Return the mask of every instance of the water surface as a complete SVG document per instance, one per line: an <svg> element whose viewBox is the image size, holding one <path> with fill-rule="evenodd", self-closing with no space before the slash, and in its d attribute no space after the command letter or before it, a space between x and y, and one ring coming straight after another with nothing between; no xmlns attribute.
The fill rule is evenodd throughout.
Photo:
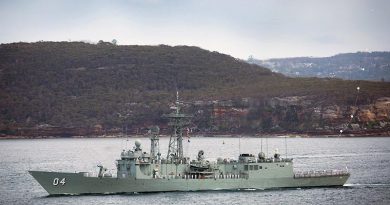
<svg viewBox="0 0 390 205"><path fill-rule="evenodd" d="M219 157L236 159L239 153L248 153L257 154L262 150L272 155L277 147L281 155L285 157L285 146L287 141L287 155L294 158L294 166L296 170L306 170L343 169L347 167L351 174L346 186L337 188L285 189L246 191L177 192L138 194L106 195L65 196L57 197L47 197L47 192L28 174L26 170L40 170L73 172L84 171L97 171L96 164L102 164L115 171L115 160L118 159L121 151L133 147L135 139L141 139L143 150L149 152L150 142L147 138L131 138L127 140L122 138L108 139L97 138L91 139L70 139L0 140L0 204L138 204L279 204L390 204L390 138L379 138L374 137L366 138L271 138L265 139L244 137L238 138L192 138L184 144L185 154L194 159L200 149L204 150L207 159L215 160ZM166 154L169 138L161 138L160 143L160 149L164 156Z"/></svg>

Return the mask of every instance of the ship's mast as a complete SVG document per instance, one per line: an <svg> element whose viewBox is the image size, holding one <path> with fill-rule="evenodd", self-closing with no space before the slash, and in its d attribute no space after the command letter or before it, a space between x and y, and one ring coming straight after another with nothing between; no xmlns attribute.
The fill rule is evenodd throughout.
<svg viewBox="0 0 390 205"><path fill-rule="evenodd" d="M182 104L179 100L179 95L177 91L176 96L176 101L175 105L170 108L175 111L171 113L163 116L167 118L171 121L167 124L172 127L172 133L170 137L169 145L168 150L167 159L170 159L172 162L179 163L184 160L183 149L183 127L189 124L189 119L193 116L180 113L180 109Z"/></svg>
<svg viewBox="0 0 390 205"><path fill-rule="evenodd" d="M150 152L152 159L159 160L160 160L160 156L159 143L159 138L158 133L159 135L159 130L160 130L158 126L154 126L156 127L152 127L149 129L149 133L151 142L151 150Z"/></svg>

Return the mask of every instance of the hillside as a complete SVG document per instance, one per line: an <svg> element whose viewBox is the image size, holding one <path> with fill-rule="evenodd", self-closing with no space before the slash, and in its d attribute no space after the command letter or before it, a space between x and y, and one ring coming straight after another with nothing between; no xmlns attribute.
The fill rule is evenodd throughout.
<svg viewBox="0 0 390 205"><path fill-rule="evenodd" d="M272 128L282 123L283 117L268 125L265 117L270 118L269 110L264 110L272 99L276 97L302 96L314 106L327 106L334 105L347 106L355 103L356 93L356 86L362 87L357 105L366 105L381 97L390 96L390 84L361 81L347 81L335 79L301 78L290 78L273 72L263 67L247 63L226 55L201 49L196 47L180 46L172 47L163 45L157 46L118 46L108 43L90 44L79 42L39 42L35 43L17 43L0 45L0 125L3 134L20 134L20 130L26 129L71 128L101 130L117 130L124 126L136 132L149 125L165 123L161 118L162 113L168 112L169 104L174 98L176 87L180 92L183 99L188 102L187 110L202 113L195 118L195 123L200 124L199 131L253 131ZM238 115L226 117L217 116L214 109L225 108L223 109L239 108L245 111ZM299 125L289 126L291 130L298 129ZM285 116L288 110L286 110L280 114ZM236 118L240 121L237 127Z"/></svg>
<svg viewBox="0 0 390 205"><path fill-rule="evenodd" d="M284 58L263 60L259 60L251 58L247 62L264 66L271 69L275 72L281 73L288 76L297 77L319 77L323 78L325 77L338 78L350 80L360 80L383 81L390 82L390 52L358 52L356 53L348 53L335 55L335 56L319 58L310 57Z"/></svg>

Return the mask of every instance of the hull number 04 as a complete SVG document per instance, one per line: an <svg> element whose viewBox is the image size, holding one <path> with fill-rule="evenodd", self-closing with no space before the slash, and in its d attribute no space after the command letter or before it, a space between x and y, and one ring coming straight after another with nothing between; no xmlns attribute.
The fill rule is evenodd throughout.
<svg viewBox="0 0 390 205"><path fill-rule="evenodd" d="M66 180L65 178L62 178L61 180L58 178L54 178L53 181L53 185L55 186L59 185L59 184L63 186L64 184L65 186Z"/></svg>

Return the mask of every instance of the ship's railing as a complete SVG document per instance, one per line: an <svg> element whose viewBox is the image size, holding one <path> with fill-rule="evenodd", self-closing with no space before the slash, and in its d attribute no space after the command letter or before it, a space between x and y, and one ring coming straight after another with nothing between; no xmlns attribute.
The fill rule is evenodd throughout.
<svg viewBox="0 0 390 205"><path fill-rule="evenodd" d="M158 178L165 179L185 179L189 180L202 179L216 179L214 180L221 179L238 179L247 178L247 176L246 175L234 174L209 175L203 176L205 175L187 174L185 175L180 175L182 176L174 175L163 175Z"/></svg>
<svg viewBox="0 0 390 205"><path fill-rule="evenodd" d="M84 177L96 177L94 178L98 177L98 173L92 172L81 172L81 175L82 173ZM117 178L117 174L105 173L103 175L104 178Z"/></svg>
<svg viewBox="0 0 390 205"><path fill-rule="evenodd" d="M294 172L294 178L302 178L317 177L334 176L342 176L349 175L349 172L346 170L326 170L316 171L312 170L310 171L300 171Z"/></svg>
<svg viewBox="0 0 390 205"><path fill-rule="evenodd" d="M293 160L293 158L264 158L266 159L262 159L258 160L258 162L267 163L283 162L292 162Z"/></svg>
<svg viewBox="0 0 390 205"><path fill-rule="evenodd" d="M117 178L118 177L117 174L112 174L111 177L113 178Z"/></svg>
<svg viewBox="0 0 390 205"><path fill-rule="evenodd" d="M98 177L98 174L93 172L84 172L82 173L84 177Z"/></svg>
<svg viewBox="0 0 390 205"><path fill-rule="evenodd" d="M293 162L293 158L277 158L279 159L273 158L266 158L262 159L252 160L243 163L270 163L287 162ZM237 164L241 162L239 160L235 160L223 159L225 160L217 161L216 164Z"/></svg>

